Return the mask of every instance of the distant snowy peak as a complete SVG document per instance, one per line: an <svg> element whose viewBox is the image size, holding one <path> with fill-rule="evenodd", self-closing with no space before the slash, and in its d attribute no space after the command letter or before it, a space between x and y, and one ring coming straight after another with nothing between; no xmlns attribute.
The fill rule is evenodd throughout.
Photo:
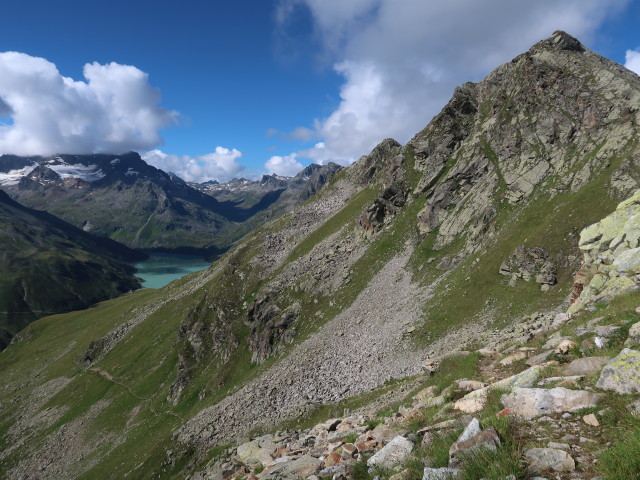
<svg viewBox="0 0 640 480"><path fill-rule="evenodd" d="M53 171L63 179L69 179L69 178L82 180L88 182L94 182L105 177L103 172L96 164L92 165L57 163L53 160L46 161L46 167ZM4 186L15 185L19 183L21 179L28 176L39 166L38 162L19 169L15 169L4 172L0 172L0 186Z"/></svg>
<svg viewBox="0 0 640 480"><path fill-rule="evenodd" d="M34 177L30 179L44 184L42 175L31 176L32 172L38 167L44 168L54 172L66 183L70 181L85 183L95 183L109 176L108 181L116 181L120 179L133 179L141 177L160 182L165 182L171 177L163 172L145 163L137 153L132 152L120 155L95 154L81 155L56 155L49 157L21 157L13 155L0 155L0 186L11 186L19 184L23 178ZM173 180L179 183L185 183L175 177Z"/></svg>
<svg viewBox="0 0 640 480"><path fill-rule="evenodd" d="M0 186L17 185L23 177L27 176L37 167L37 163L18 169L9 170L5 172L0 171Z"/></svg>

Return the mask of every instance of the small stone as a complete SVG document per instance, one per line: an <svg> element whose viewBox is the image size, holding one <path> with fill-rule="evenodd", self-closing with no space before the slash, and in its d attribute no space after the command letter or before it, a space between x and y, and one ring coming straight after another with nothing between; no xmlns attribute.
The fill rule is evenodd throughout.
<svg viewBox="0 0 640 480"><path fill-rule="evenodd" d="M454 468L460 465L461 462L460 457L473 452L484 449L496 451L500 444L500 440L496 431L493 427L491 427L476 434L464 440L458 439L450 448L449 466ZM467 430L464 431L460 438L463 438Z"/></svg>
<svg viewBox="0 0 640 480"><path fill-rule="evenodd" d="M594 414L589 414L582 417L583 421L588 425L596 427L600 426L599 422Z"/></svg>
<svg viewBox="0 0 640 480"><path fill-rule="evenodd" d="M338 465L342 463L342 459L341 455L334 451L325 457L324 462L324 467L327 468L332 467Z"/></svg>
<svg viewBox="0 0 640 480"><path fill-rule="evenodd" d="M637 322L630 327L628 337L625 343L625 346L632 346L640 344L640 322Z"/></svg>
<svg viewBox="0 0 640 480"><path fill-rule="evenodd" d="M351 457L358 451L357 447L353 444L351 443L347 443L341 446L342 450L342 451Z"/></svg>

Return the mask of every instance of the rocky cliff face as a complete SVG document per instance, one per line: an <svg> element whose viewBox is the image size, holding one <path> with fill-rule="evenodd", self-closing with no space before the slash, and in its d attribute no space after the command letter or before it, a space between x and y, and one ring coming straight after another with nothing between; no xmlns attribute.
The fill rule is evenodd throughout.
<svg viewBox="0 0 640 480"><path fill-rule="evenodd" d="M53 478L62 471L88 475L128 475L136 470L176 478L202 469L222 448L256 431L270 431L342 412L342 408L377 409L407 396L447 353L485 349L502 353L496 364L486 365L473 379L488 383L520 373L523 362L548 358L557 346L530 344L566 325L574 275L583 263L578 245L581 230L609 215L620 201L638 187L639 154L636 142L640 107L640 78L589 51L569 35L558 32L477 83L462 85L442 112L404 147L390 138L337 175L308 201L255 231L206 271L192 275L146 297L142 293L87 314L96 321L90 332L69 347L77 320L73 317L43 360L52 366L1 397L4 441L16 445L1 456L11 479L37 467L42 478ZM13 385L16 378L31 378L39 366L21 364L18 359L42 343L44 323L36 323L25 332L33 341L16 343L4 355L3 385ZM627 310L613 308L609 323L585 324L585 329L620 326ZM436 402L461 401L462 391L452 389ZM527 374L510 387L538 388ZM557 355L576 355L577 337ZM24 423L25 413L43 415L41 423ZM102 392L82 399L80 408L73 392ZM104 427L107 418L119 418L120 429ZM495 403L493 388L477 394ZM9 395L20 394L10 409L3 407ZM591 341L597 349L597 338L614 329L601 328ZM555 397L541 396L543 404L556 405ZM465 362L457 362L450 370L463 369ZM39 444L33 440L43 431L46 436ZM44 403L28 404L36 394ZM478 409L477 397L465 401Z"/></svg>
<svg viewBox="0 0 640 480"><path fill-rule="evenodd" d="M425 192L429 199L419 218L421 232L436 232L436 246L444 247L460 236L467 237L467 251L477 248L479 239L485 239L499 210L536 200L537 194L554 195L564 192L577 192L606 169L615 171L609 182L608 196L627 196L637 185L636 121L640 107L639 79L637 75L587 50L566 33L557 32L508 64L498 68L479 84L467 84L457 89L451 101L426 129L409 142L417 161L416 168L424 174L415 193Z"/></svg>

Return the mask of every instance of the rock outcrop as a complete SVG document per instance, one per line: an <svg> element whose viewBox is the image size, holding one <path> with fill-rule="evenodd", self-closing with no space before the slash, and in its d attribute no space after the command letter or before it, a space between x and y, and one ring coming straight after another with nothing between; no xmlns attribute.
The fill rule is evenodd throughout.
<svg viewBox="0 0 640 480"><path fill-rule="evenodd" d="M599 222L583 230L580 235L579 249L583 252L584 261L581 271L577 274L574 289L573 306L568 310L571 314L599 301L608 300L618 295L638 288L638 274L640 267L640 189L630 198L619 204L616 211Z"/></svg>

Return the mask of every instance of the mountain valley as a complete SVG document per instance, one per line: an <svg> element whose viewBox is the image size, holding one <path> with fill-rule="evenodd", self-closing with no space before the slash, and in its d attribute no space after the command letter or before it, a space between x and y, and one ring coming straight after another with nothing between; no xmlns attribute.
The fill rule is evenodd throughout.
<svg viewBox="0 0 640 480"><path fill-rule="evenodd" d="M39 157L0 156L0 181L7 193L31 208L44 208L82 229L143 249L189 247L221 254L211 267L182 278L158 290L139 290L80 311L50 316L27 325L0 356L0 474L9 479L44 478L336 479L629 478L640 428L635 412L640 386L638 341L640 202L640 76L588 50L576 39L560 30L479 81L458 86L447 106L405 145L388 138L349 167L312 166L290 179L267 175L258 182L190 185L143 162L137 154ZM0 195L1 202L35 215Z"/></svg>

